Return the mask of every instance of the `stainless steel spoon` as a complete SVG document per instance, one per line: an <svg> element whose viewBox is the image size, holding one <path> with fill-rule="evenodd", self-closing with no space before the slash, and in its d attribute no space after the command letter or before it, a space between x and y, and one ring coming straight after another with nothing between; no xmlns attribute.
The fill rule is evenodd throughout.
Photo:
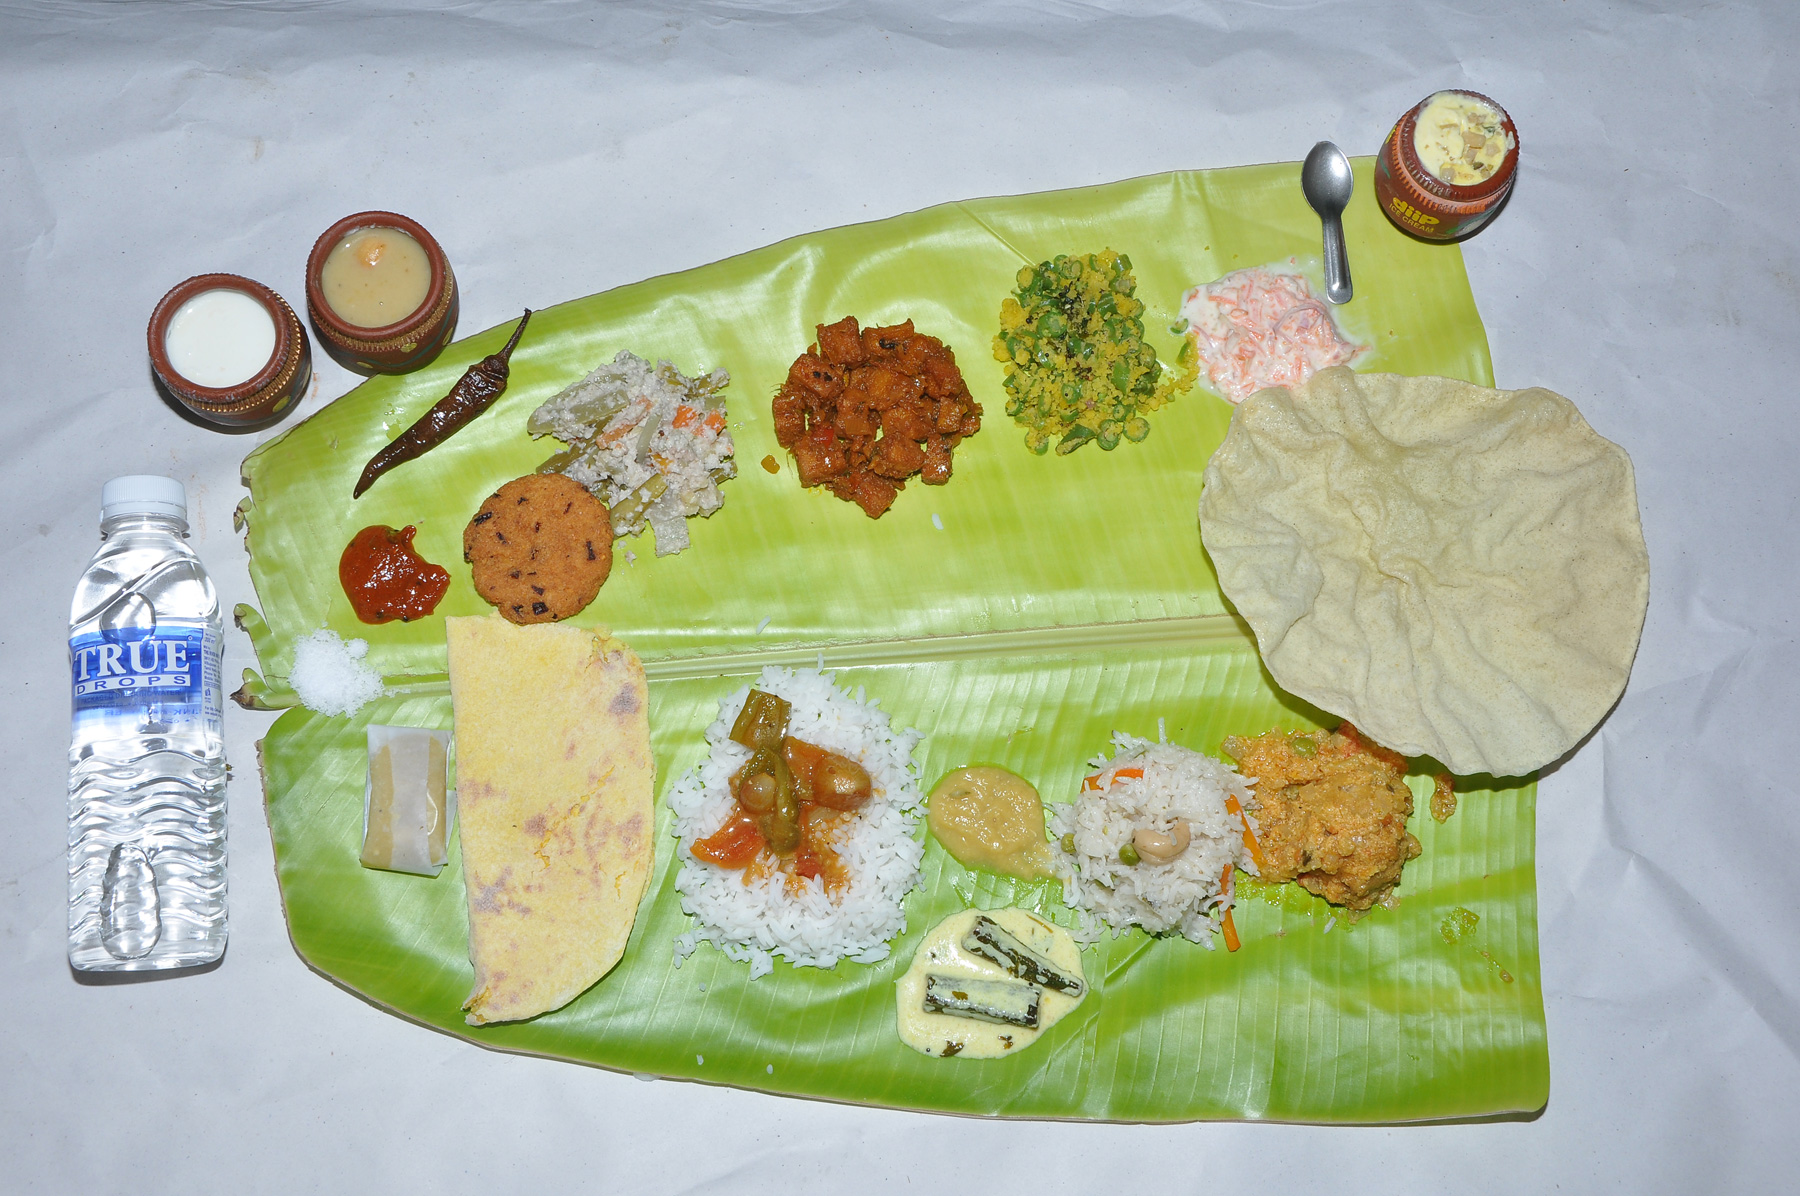
<svg viewBox="0 0 1800 1196"><path fill-rule="evenodd" d="M1347 158L1336 145L1328 141L1321 141L1309 152L1302 167L1301 180L1303 195L1321 219L1323 228L1323 251L1328 300L1335 304L1344 304L1352 298L1353 290L1341 217L1353 193L1354 180Z"/></svg>

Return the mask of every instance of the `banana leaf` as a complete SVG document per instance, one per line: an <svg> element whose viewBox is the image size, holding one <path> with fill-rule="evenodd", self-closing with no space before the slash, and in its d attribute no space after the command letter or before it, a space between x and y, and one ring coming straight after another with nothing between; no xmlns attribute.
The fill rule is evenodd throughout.
<svg viewBox="0 0 1800 1196"><path fill-rule="evenodd" d="M290 708L261 745L266 804L290 935L309 966L395 1013L484 1045L634 1071L863 1104L987 1115L1144 1121L1235 1118L1354 1123L1469 1117L1536 1109L1547 1099L1548 1070L1536 934L1533 782L1459 778L1462 810L1441 826L1425 814L1429 761L1413 777L1423 855L1407 866L1398 904L1354 922L1292 885L1248 888L1235 917L1244 947L1233 953L1130 931L1085 951L1092 996L1029 1051L997 1062L926 1058L896 1038L893 985L926 929L956 909L1020 904L1067 923L1056 883L1022 883L963 868L932 839L890 959L823 972L784 964L758 982L707 945L677 966L672 941L690 927L673 887L676 843L660 802L656 869L622 963L571 1005L523 1024L466 1027L459 1009L471 983L459 856L436 880L370 871L358 864L367 723L449 727L442 615L485 612L460 556L461 529L486 496L563 447L527 436L525 419L544 399L623 349L694 373L723 366L739 472L716 516L690 521L691 549L656 559L649 535L617 543L613 577L575 624L611 626L646 660L659 793L703 757L702 733L723 697L770 663L825 667L925 735L916 759L923 786L965 762L1001 763L1033 781L1050 801L1072 800L1089 759L1117 729L1216 753L1224 735L1334 721L1274 687L1200 547L1195 515L1203 467L1229 423L1230 406L1199 387L1154 414L1144 443L1036 457L1003 411L1002 369L989 352L999 309L1022 265L1109 246L1131 256L1152 345L1174 363L1181 293L1234 268L1295 260L1314 271L1320 226L1299 194L1297 164L1159 175L1100 187L961 203L820 233L539 311L515 356L507 394L455 439L349 499L361 466L506 337L510 324L457 342L424 371L365 383L245 460L247 547L262 612L248 612L263 673L249 688L264 706L292 705L284 684L297 640L323 626L366 641L391 693L347 720ZM952 346L985 416L982 432L959 446L948 486L909 485L879 522L823 492L802 491L771 430L768 400L819 324L850 314L867 325L907 320ZM1347 334L1371 347L1356 368L1492 381L1487 345L1457 248L1413 242L1380 216L1364 158L1346 228L1359 296L1337 314ZM417 548L453 573L438 614L406 624L360 625L337 582L337 556L360 527L417 525Z"/></svg>

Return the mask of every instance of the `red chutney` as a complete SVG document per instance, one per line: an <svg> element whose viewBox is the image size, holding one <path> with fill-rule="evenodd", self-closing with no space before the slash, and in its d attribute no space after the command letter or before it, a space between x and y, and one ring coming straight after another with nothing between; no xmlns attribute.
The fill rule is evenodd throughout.
<svg viewBox="0 0 1800 1196"><path fill-rule="evenodd" d="M373 625L398 619L404 622L430 614L446 593L450 579L447 570L424 560L413 548L414 525L397 530L385 525L373 525L360 530L340 556L340 582L359 620Z"/></svg>

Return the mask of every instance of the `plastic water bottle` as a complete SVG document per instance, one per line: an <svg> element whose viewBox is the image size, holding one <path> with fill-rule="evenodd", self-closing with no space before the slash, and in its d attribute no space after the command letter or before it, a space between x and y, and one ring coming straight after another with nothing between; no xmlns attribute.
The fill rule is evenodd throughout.
<svg viewBox="0 0 1800 1196"><path fill-rule="evenodd" d="M69 961L82 971L158 970L204 964L220 958L226 944L225 789L221 685L222 620L216 590L186 541L186 491L180 482L160 476L127 476L108 481L102 491L101 546L82 576L72 602L69 637L72 695L72 732L69 757Z"/></svg>

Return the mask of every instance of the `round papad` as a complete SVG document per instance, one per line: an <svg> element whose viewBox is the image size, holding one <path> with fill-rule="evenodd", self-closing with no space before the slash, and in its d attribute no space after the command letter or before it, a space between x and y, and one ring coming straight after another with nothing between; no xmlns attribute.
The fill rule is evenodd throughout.
<svg viewBox="0 0 1800 1196"><path fill-rule="evenodd" d="M1522 775L1562 757L1604 717L1623 691L1641 632L1648 601L1648 562L1628 454L1593 431L1568 399L1542 388L1503 392L1443 378L1356 374L1342 367L1321 371L1301 387L1262 389L1234 410L1227 437L1206 468L1199 527L1225 594L1252 627L1269 673L1281 688L1352 723L1374 740L1407 756L1431 756L1456 774Z"/></svg>

